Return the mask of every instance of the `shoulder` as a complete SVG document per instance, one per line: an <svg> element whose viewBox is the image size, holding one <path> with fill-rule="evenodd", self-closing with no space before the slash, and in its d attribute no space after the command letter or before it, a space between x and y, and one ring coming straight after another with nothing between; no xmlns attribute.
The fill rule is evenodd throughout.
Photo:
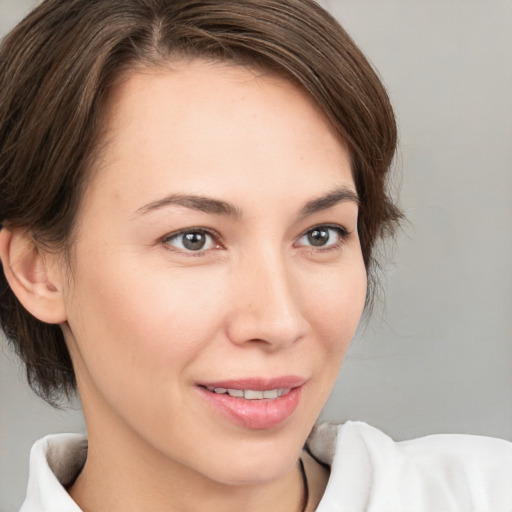
<svg viewBox="0 0 512 512"><path fill-rule="evenodd" d="M451 434L445 435L434 435L408 441L396 442L379 430L360 422L349 422L342 425L321 425L315 428L309 441L310 448L318 458L331 465L331 477L318 512L342 510L388 512L399 512L469 510L484 512L512 511L512 442L481 436Z"/></svg>

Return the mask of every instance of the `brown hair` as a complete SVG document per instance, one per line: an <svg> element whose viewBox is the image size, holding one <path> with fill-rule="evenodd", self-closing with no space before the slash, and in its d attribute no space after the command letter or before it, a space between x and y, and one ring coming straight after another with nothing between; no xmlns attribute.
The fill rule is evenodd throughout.
<svg viewBox="0 0 512 512"><path fill-rule="evenodd" d="M90 171L104 106L116 81L123 72L138 67L164 64L169 58L190 57L210 58L272 70L299 84L313 97L350 149L355 181L361 204L358 225L363 256L370 279L375 265L373 253L376 240L393 231L402 215L386 193L386 178L396 147L396 124L387 94L376 74L356 45L338 23L313 0L46 0L22 21L3 41L0 51L0 225L26 227L37 242L59 250L68 250L79 203ZM35 391L52 404L62 391L69 395L77 387L71 361L60 326L43 323L31 316L19 303L0 271L0 320L3 331L25 363L29 382Z"/></svg>

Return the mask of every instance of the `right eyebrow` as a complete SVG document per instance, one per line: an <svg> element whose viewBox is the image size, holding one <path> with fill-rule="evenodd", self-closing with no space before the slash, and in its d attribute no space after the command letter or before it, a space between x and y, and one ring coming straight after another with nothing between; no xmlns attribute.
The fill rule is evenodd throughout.
<svg viewBox="0 0 512 512"><path fill-rule="evenodd" d="M165 197L149 203L136 210L136 214L146 214L163 208L172 205L176 205L203 212L208 213L227 216L239 219L242 215L242 211L235 206L227 202L220 200L197 195L172 194Z"/></svg>

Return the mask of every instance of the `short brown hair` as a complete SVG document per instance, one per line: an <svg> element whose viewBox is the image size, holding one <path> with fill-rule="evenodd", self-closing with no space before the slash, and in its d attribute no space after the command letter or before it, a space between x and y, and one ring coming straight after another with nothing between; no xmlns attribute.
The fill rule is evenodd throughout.
<svg viewBox="0 0 512 512"><path fill-rule="evenodd" d="M312 96L348 146L351 154L354 179L360 200L358 227L364 261L371 281L374 264L373 252L376 241L385 234L393 232L402 215L386 192L386 178L395 151L397 135L393 111L385 90L373 69L353 41L334 19L313 0L46 0L23 20L3 41L0 52L0 225L28 228L37 242L62 250L69 248L74 223L95 151L103 108L116 81L124 72L137 67L165 64L168 59L183 57L214 59L271 70L298 84ZM52 404L62 391L69 395L76 387L72 364L60 326L41 323L25 310L11 291L2 272L0 276L0 320L3 331L25 363L29 382L35 391Z"/></svg>

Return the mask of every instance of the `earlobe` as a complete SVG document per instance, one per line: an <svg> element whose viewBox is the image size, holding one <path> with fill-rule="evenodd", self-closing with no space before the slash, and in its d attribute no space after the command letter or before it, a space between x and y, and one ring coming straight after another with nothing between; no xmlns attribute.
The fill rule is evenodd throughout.
<svg viewBox="0 0 512 512"><path fill-rule="evenodd" d="M53 270L59 267L55 261L58 255L44 251L39 248L28 231L22 228L8 229L4 227L0 231L0 257L6 278L13 292L24 307L34 316L42 322L55 324L65 322L67 318L66 311L59 279Z"/></svg>

